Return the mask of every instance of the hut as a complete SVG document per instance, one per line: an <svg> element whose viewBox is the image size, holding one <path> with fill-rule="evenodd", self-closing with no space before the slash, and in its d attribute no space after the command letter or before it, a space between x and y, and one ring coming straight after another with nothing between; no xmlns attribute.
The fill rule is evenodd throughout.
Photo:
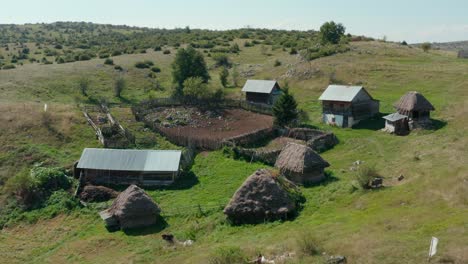
<svg viewBox="0 0 468 264"><path fill-rule="evenodd" d="M458 58L463 58L468 59L468 50L460 50L458 53Z"/></svg>
<svg viewBox="0 0 468 264"><path fill-rule="evenodd" d="M399 101L394 104L394 106L399 114L408 116L409 129L415 129L413 128L423 127L431 123L430 116L430 111L435 110L434 106L421 94L415 91L410 91L400 98Z"/></svg>
<svg viewBox="0 0 468 264"><path fill-rule="evenodd" d="M159 215L161 211L159 207L142 189L135 185L130 185L126 190L119 194L112 204L110 208L99 213L102 219L106 222L106 226L111 229L115 228L128 229L149 226L156 224Z"/></svg>
<svg viewBox="0 0 468 264"><path fill-rule="evenodd" d="M224 211L230 221L235 224L250 224L261 223L267 220L285 219L296 213L297 205L284 185L288 185L291 189L296 187L286 179L280 180L280 178L273 176L270 171L264 169L260 169L246 179L246 180L235 193L226 207Z"/></svg>
<svg viewBox="0 0 468 264"><path fill-rule="evenodd" d="M107 149L85 148L76 167L75 176L81 177L81 181L88 184L97 185L123 185L138 184L144 186L168 185L174 182L179 173L181 154L181 150L137 150L115 149Z"/></svg>
<svg viewBox="0 0 468 264"><path fill-rule="evenodd" d="M382 118L385 119L385 126L384 131L398 135L404 135L408 134L409 130L408 121L408 116L397 113L387 115Z"/></svg>
<svg viewBox="0 0 468 264"><path fill-rule="evenodd" d="M283 148L276 161L275 166L280 170L283 175L296 184L310 184L320 182L325 178L324 169L331 165L318 154L308 146L295 143L289 143Z"/></svg>
<svg viewBox="0 0 468 264"><path fill-rule="evenodd" d="M379 113L379 101L372 98L365 88L360 86L329 85L319 98L322 103L322 118L324 123L341 127L351 127L363 120L373 117Z"/></svg>
<svg viewBox="0 0 468 264"><path fill-rule="evenodd" d="M279 85L276 81L272 80L247 80L242 90L246 95L246 100L250 102L268 104L273 104L281 93L281 89Z"/></svg>

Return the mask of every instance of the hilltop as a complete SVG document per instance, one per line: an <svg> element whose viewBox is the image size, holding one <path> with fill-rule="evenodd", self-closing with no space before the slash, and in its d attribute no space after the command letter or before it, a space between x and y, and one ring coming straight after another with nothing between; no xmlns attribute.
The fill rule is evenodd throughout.
<svg viewBox="0 0 468 264"><path fill-rule="evenodd" d="M132 116L130 107L144 99L170 96L172 89L171 64L177 49L193 42L205 56L211 78L209 86L220 87L216 54L226 54L233 66L229 72L239 71L237 87L231 77L224 91L228 98L242 98L241 87L246 79L277 79L281 85L288 84L299 105L310 116L307 125L334 132L340 141L338 145L320 155L332 165L327 170L333 177L321 185L300 188L307 201L296 219L255 225L233 226L226 224L222 209L245 179L257 169L268 167L264 164L232 158L221 150L198 153L191 169L191 177L178 187L147 191L162 209L166 226L128 232L108 233L97 213L105 204L69 208L59 203L43 208L24 212L15 207L0 209L0 221L4 227L0 232L0 258L9 263L42 262L108 263L125 262L160 263L208 263L220 255L247 255L250 259L260 252L267 255L297 252L291 263L323 263L325 257L301 251L305 240L329 255L345 255L351 263L420 263L426 261L431 235L440 238L439 253L433 261L441 263L464 263L468 261L467 235L468 203L467 154L468 92L468 60L457 59L455 53L433 50L426 52L414 47L350 37L349 42L332 48L318 45L317 32L306 32L245 29L226 31L211 31L191 29L164 30L122 27L84 23L57 23L18 26L14 25L0 25L2 64L15 64L13 69L0 69L0 165L1 203L7 203L8 179L29 170L37 163L68 168L78 159L84 147L99 147L99 143L77 105L91 105L104 100L108 102L115 117L136 135L137 148L176 148L159 135L148 130ZM436 109L432 116L436 129L416 132L404 137L393 136L377 130L381 121L375 120L352 129L343 129L326 126L321 123L321 107L318 97L329 83L363 85L381 104L381 113L392 113L394 104L406 91L417 90L430 100ZM349 168L358 160L375 167L384 178L388 187L375 191L367 191L354 187L355 172ZM161 238L162 233L173 233L177 238L195 240L192 247L168 248ZM113 82L123 75L128 85L120 98L113 96ZM78 91L78 82L84 75L89 81L88 98ZM160 72L137 68L135 63L151 60ZM314 46L315 59L305 60L300 51L309 46ZM51 119L45 119L43 113L44 103L48 104ZM68 57L75 60L58 64L57 57ZM18 59L24 48L28 48L28 58ZM112 58L114 66L104 64L106 57ZM80 55L89 55L89 59L80 60ZM123 52L114 54L115 48L122 48ZM404 175L404 181L394 180L400 175ZM18 60L12 63L13 54ZM123 70L115 69L118 64Z"/></svg>

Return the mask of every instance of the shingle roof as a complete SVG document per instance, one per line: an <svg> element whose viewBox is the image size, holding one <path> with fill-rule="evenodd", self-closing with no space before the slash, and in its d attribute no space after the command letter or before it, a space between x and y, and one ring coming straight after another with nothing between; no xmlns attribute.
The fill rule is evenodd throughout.
<svg viewBox="0 0 468 264"><path fill-rule="evenodd" d="M244 92L248 92L261 93L270 94L275 86L277 82L273 80L247 80L242 90Z"/></svg>
<svg viewBox="0 0 468 264"><path fill-rule="evenodd" d="M181 150L135 150L113 149L107 149L85 148L79 161L77 168L84 169L110 170L129 171L173 172L178 171L181 155Z"/></svg>
<svg viewBox="0 0 468 264"><path fill-rule="evenodd" d="M397 121L408 117L405 115L403 115L397 112L398 113L393 113L383 117L385 119L392 122Z"/></svg>
<svg viewBox="0 0 468 264"><path fill-rule="evenodd" d="M415 91L410 91L400 98L400 100L394 104L394 107L400 111L430 111L435 110L434 106L421 94Z"/></svg>
<svg viewBox="0 0 468 264"><path fill-rule="evenodd" d="M325 91L322 94L319 99L319 100L324 101L336 101L351 102L356 96L363 88L362 86L354 86L334 85L329 85Z"/></svg>

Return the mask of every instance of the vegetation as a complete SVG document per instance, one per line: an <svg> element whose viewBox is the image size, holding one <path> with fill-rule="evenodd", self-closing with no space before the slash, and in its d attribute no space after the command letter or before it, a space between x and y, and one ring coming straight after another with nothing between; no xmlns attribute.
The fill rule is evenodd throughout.
<svg viewBox="0 0 468 264"><path fill-rule="evenodd" d="M87 92L89 88L90 84L90 80L88 78L84 77L80 77L78 80L78 88L80 92L83 96L88 96L88 94Z"/></svg>
<svg viewBox="0 0 468 264"><path fill-rule="evenodd" d="M275 103L273 107L273 113L275 120L275 124L279 126L286 126L291 124L297 120L298 116L297 103L294 97L289 93L289 89L287 86L282 90L282 94L279 97Z"/></svg>
<svg viewBox="0 0 468 264"><path fill-rule="evenodd" d="M365 165L361 165L357 170L356 176L356 180L360 187L364 189L368 189L372 186L370 186L371 181L377 177L381 177L380 176L374 166Z"/></svg>
<svg viewBox="0 0 468 264"><path fill-rule="evenodd" d="M229 72L226 67L223 67L221 71L219 76L221 83L223 87L226 87L227 85L229 74Z"/></svg>
<svg viewBox="0 0 468 264"><path fill-rule="evenodd" d="M334 44L338 44L344 36L345 31L345 27L340 23L336 23L332 21L331 22L327 22L322 25L320 29L320 35L322 43L327 44L327 43Z"/></svg>
<svg viewBox="0 0 468 264"><path fill-rule="evenodd" d="M426 43L421 44L421 48L422 48L424 52L428 52L431 48L432 47L431 43L426 42Z"/></svg>
<svg viewBox="0 0 468 264"><path fill-rule="evenodd" d="M127 85L125 79L121 76L117 78L114 85L115 96L119 98L120 98L122 93L125 89Z"/></svg>
<svg viewBox="0 0 468 264"><path fill-rule="evenodd" d="M207 83L210 78L205 61L202 54L191 47L184 49L179 49L177 53L174 61L172 65L172 71L173 81L177 86L173 95L177 97L183 96L183 85L185 81L189 78L194 77L199 77L203 83Z"/></svg>

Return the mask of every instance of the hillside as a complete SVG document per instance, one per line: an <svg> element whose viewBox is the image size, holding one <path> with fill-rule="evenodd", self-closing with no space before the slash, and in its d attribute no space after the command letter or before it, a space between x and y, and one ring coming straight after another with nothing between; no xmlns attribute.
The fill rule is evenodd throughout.
<svg viewBox="0 0 468 264"><path fill-rule="evenodd" d="M0 220L5 226L0 232L0 258L7 263L129 263L209 263L213 258L231 251L253 258L260 252L268 256L296 251L296 256L286 263L323 263L327 255L345 255L351 263L421 263L427 260L427 252L431 236L440 238L439 251L432 263L468 263L468 152L468 91L468 60L459 60L453 54L435 50L425 53L420 49L391 43L352 41L340 52L308 61L290 51L293 47L284 40L294 37L299 46L317 42L315 32L281 32L260 30L216 32L165 32L164 38L148 29L110 27L110 42L124 35L145 34L135 42L129 37L122 46L135 44L140 51L111 56L115 65L120 65L124 70L116 70L98 57L66 63L41 63L24 60L12 69L0 70L0 166L1 202L6 205L7 180L39 163L70 168L79 157L83 148L99 146L92 129L87 124L77 104L92 104L103 99L113 104L112 113L137 136L138 148L167 148L173 146L162 137L144 128L143 124L135 121L130 112L131 105L151 97L167 97L172 91L171 65L177 47L187 45L187 34L223 39L220 35L233 35L225 40L226 48L238 44L239 52L221 52L229 57L240 76L237 88L230 78L230 85L223 91L231 98L242 98L241 87L247 78L276 79L283 85L287 82L299 105L309 116L308 124L334 132L341 143L320 155L332 165L327 169L332 176L324 184L300 188L307 201L296 219L255 225L233 226L226 223L222 209L242 182L257 169L268 167L264 164L233 159L221 151L202 152L197 155L189 177L177 187L147 191L162 208L165 225L134 231L108 233L97 212L107 204L98 204L83 208L62 209L51 206L25 212L3 206L0 210ZM417 131L403 137L394 136L377 130L382 121L372 120L354 129L341 129L321 124L321 106L317 98L329 83L357 84L365 86L375 99L380 100L382 113L392 113L392 105L407 91L416 90L424 94L436 108L432 115L436 126L435 130ZM52 47L59 44L74 53L90 50L97 54L104 45L96 45L85 50L51 25L29 25L31 33L21 35L21 26L0 26L11 38L3 38L1 52L10 65L13 49L19 49L18 38L24 36L22 44L30 47L30 54L34 54L35 42ZM355 172L349 169L357 159L374 166L385 179L387 187L377 191L362 190L354 187ZM219 67L215 67L214 54L220 53L212 48L197 48L204 52L211 77L210 86L219 87ZM180 239L194 239L194 246L171 248L160 238L162 233L172 233ZM310 236L324 255L301 256L300 250L303 236ZM113 83L118 76L124 76L128 85L121 98L113 97ZM150 59L162 71L149 77L150 69L137 69L134 63ZM90 81L87 98L78 92L77 83L84 75ZM37 27L47 33L48 39L32 38ZM44 102L48 104L51 119L43 119ZM64 42L54 43L61 33ZM5 214L16 214L7 222ZM402 174L406 178L400 182L395 179ZM167 38L167 43L151 42ZM41 61L44 48L36 56ZM49 61L55 61L56 56L45 57ZM100 36L96 28L93 34Z"/></svg>
<svg viewBox="0 0 468 264"><path fill-rule="evenodd" d="M431 43L432 47L436 49L451 51L457 52L460 50L467 50L468 48L468 41L458 41L454 42L450 42L436 43ZM417 45L419 44L414 44Z"/></svg>

